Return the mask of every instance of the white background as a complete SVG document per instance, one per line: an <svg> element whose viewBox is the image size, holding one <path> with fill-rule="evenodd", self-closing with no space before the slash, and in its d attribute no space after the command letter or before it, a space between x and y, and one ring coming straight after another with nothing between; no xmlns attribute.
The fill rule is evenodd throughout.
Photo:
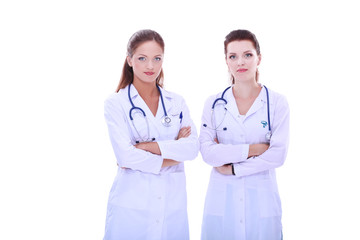
<svg viewBox="0 0 360 240"><path fill-rule="evenodd" d="M358 143L360 135L358 62L360 37L358 28L360 20L356 1L194 1L26 1L4 1L0 2L0 165L0 239L102 239L104 232L107 198L117 168L103 116L103 101L117 86L125 56L127 41L135 31L146 28L157 30L165 40L165 88L184 96L199 131L203 103L208 96L221 91L229 84L223 51L223 39L233 29L249 29L257 35L263 55L260 71L260 81L270 88L287 96L291 109L291 140L287 161L278 171L278 181L283 207L284 240L333 239L360 239L359 225L360 203L359 185L360 181ZM199 155L196 160L186 163L188 206L191 239L199 239L203 206L210 170Z"/></svg>

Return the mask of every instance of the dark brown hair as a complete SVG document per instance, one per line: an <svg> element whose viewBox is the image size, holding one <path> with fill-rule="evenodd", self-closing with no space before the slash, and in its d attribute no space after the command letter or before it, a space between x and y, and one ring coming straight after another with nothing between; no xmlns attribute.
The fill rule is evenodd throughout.
<svg viewBox="0 0 360 240"><path fill-rule="evenodd" d="M149 41L154 41L159 44L163 51L165 46L164 42L161 36L156 32L152 30L146 29L145 30L141 30L133 34L129 40L127 47L127 56L132 57L137 48L143 43ZM123 66L121 78L117 88L116 91L117 92L121 89L126 87L128 85L133 82L133 79L134 75L132 67L130 67L127 61L127 59L126 58ZM156 84L162 87L163 85L163 80L164 76L163 71L162 69L159 75L156 80Z"/></svg>
<svg viewBox="0 0 360 240"><path fill-rule="evenodd" d="M252 42L256 51L257 55L259 55L261 54L260 50L260 46L256 37L253 33L247 30L246 30L238 29L240 30L235 30L231 32L225 37L224 46L224 52L226 57L227 51L227 47L229 43L235 41L248 40ZM257 82L259 77L259 73L257 70L256 75L256 80ZM231 76L232 80L232 84L234 84L234 78L235 77Z"/></svg>

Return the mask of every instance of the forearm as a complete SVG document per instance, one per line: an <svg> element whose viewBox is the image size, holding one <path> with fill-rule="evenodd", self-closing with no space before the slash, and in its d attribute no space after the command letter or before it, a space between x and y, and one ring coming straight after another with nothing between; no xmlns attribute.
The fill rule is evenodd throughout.
<svg viewBox="0 0 360 240"><path fill-rule="evenodd" d="M200 150L204 161L211 166L216 167L222 166L226 164L240 162L244 161L248 158L249 152L249 145L247 144L231 145L233 144L219 144L214 141L208 141L206 142L201 142L201 146Z"/></svg>
<svg viewBox="0 0 360 240"><path fill-rule="evenodd" d="M137 144L134 146L138 149L140 149L157 155L161 155L161 151L157 142L143 142L138 144Z"/></svg>
<svg viewBox="0 0 360 240"><path fill-rule="evenodd" d="M163 159L163 162L161 168L173 166L178 165L180 162L174 160L168 159Z"/></svg>
<svg viewBox="0 0 360 240"><path fill-rule="evenodd" d="M195 159L198 153L199 147L198 138L197 140L196 132L191 134L191 136L184 138L183 138L176 140L166 140L158 142L158 145L160 149L163 158L172 159L183 162L184 161L191 160Z"/></svg>
<svg viewBox="0 0 360 240"><path fill-rule="evenodd" d="M157 142L145 142L135 145L136 148L152 153L157 155L161 155L161 151ZM180 162L175 160L169 159L163 159L162 165L161 168L178 165Z"/></svg>
<svg viewBox="0 0 360 240"><path fill-rule="evenodd" d="M262 154L269 148L269 144L251 144L250 146L249 144L249 149L248 158L254 157L258 156Z"/></svg>

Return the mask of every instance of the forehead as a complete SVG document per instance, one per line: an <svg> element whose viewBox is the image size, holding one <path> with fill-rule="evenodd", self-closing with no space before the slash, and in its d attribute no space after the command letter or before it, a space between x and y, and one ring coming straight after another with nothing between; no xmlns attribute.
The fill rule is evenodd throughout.
<svg viewBox="0 0 360 240"><path fill-rule="evenodd" d="M163 50L159 44L155 41L148 41L141 43L136 49L134 53L135 54L153 55L159 55L163 54Z"/></svg>
<svg viewBox="0 0 360 240"><path fill-rule="evenodd" d="M237 41L233 41L229 43L228 42L227 49L227 53L235 53L242 52L240 53L247 51L255 51L256 53L256 50L252 41L248 40L235 40Z"/></svg>

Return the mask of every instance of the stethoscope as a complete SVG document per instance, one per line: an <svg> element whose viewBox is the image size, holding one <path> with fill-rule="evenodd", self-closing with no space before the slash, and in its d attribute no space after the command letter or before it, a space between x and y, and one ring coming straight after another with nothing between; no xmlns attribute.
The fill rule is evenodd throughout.
<svg viewBox="0 0 360 240"><path fill-rule="evenodd" d="M270 141L272 134L270 120L270 112L269 95L267 87L264 85L263 85L266 91L267 99L267 109L268 127L268 131L265 136L265 137L267 141ZM221 97L215 99L212 105L212 115L211 119L214 124L215 121L214 112L216 104L220 101L222 101L225 106L227 104L227 100L224 97L225 93L232 87L230 86L223 91ZM218 125L219 127L224 120L227 112L227 109L228 108L224 107L225 111L224 116L222 122ZM217 130L218 126L217 128L215 124L214 126L216 127L212 130ZM225 131L228 129L226 127L222 129ZM203 124L204 127L209 127L205 124Z"/></svg>
<svg viewBox="0 0 360 240"><path fill-rule="evenodd" d="M141 112L143 116L146 120L148 136L150 135L150 130L148 120L146 116L145 111L139 107L136 107L133 102L131 98L130 91L131 84L129 84L128 91L128 97L130 102L132 106L130 110L129 111L129 116L133 126L137 133L139 137L141 136L138 131L134 123L133 115L132 115L134 110L137 110ZM157 85L156 85L158 90L160 94L160 97L164 113L164 115L161 120L162 125L166 127L170 127L171 125L171 119L168 115L166 110L163 98L162 93L159 86ZM150 139L153 141L156 139L154 138ZM149 139L145 140L148 141Z"/></svg>

